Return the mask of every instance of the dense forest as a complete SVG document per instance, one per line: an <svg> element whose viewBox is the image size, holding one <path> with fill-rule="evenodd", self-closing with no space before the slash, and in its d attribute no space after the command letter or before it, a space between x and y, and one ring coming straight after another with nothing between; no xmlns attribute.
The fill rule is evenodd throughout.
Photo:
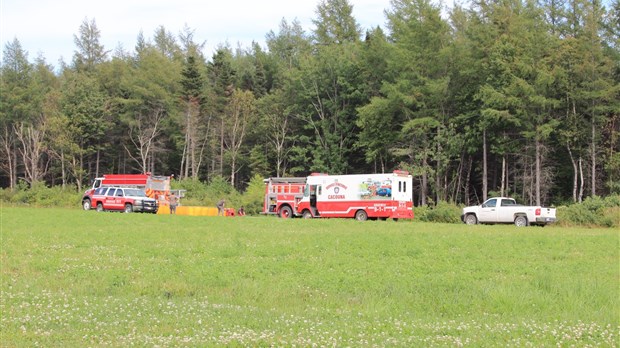
<svg viewBox="0 0 620 348"><path fill-rule="evenodd" d="M443 201L467 204L480 201L490 194L510 195L525 203L545 204L582 201L587 196L603 196L620 192L620 0L603 3L598 0L478 0L446 10L428 0L393 0L384 13L386 27L360 28L348 0L321 0L317 5L312 28L307 31L296 21L281 20L277 30L266 33L266 48L258 44L234 49L222 43L211 57L204 56L204 45L190 27L175 35L161 25L150 38L139 32L134 50L103 48L95 19L85 19L74 36L75 52L71 62L51 66L42 55L31 61L17 38L4 44L1 72L0 117L0 186L13 190L19 182L81 189L95 177L107 173L151 173L204 182L223 178L241 192L253 176L305 176L312 172L339 174L387 172L397 169L407 170L415 177L415 204L422 205Z"/></svg>

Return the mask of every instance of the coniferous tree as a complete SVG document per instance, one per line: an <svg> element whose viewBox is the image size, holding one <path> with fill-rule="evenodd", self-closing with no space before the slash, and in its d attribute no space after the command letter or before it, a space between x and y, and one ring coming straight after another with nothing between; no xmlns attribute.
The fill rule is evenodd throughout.
<svg viewBox="0 0 620 348"><path fill-rule="evenodd" d="M93 77L68 71L64 72L61 90L60 105L63 113L68 119L68 126L71 131L72 141L76 146L72 148L72 153L68 154L72 174L81 190L81 185L89 174L98 172L99 159L97 155L108 126L106 118L106 95L102 93L98 83Z"/></svg>
<svg viewBox="0 0 620 348"><path fill-rule="evenodd" d="M312 157L308 170L335 173L349 173L355 164L352 160L359 156L352 156L357 132L355 121L356 113L355 108L363 102L363 96L359 89L362 85L359 72L359 60L357 54L359 50L358 39L357 25L355 20L348 9L350 7L346 1L330 1L321 3L318 10L319 18L314 21L318 25L314 36L319 39L327 31L332 40L316 41L315 52L302 60L298 71L294 75L290 88L296 93L294 111L301 123L306 141L298 143L298 147L309 149Z"/></svg>
<svg viewBox="0 0 620 348"><path fill-rule="evenodd" d="M230 50L221 47L213 56L212 61L207 64L207 74L210 87L209 99L207 103L208 111L213 117L212 138L211 147L212 157L211 170L219 176L224 176L224 154L225 110L231 96L236 87L235 84L236 72L233 68L231 63L232 57Z"/></svg>
<svg viewBox="0 0 620 348"><path fill-rule="evenodd" d="M102 47L94 20L85 20L74 38L77 46L72 66L61 63L56 73L40 58L32 65L14 42L6 49L1 71L0 116L2 150L8 160L2 163L2 184L13 187L19 177L31 182L44 179L48 184L85 183L86 177L108 172L181 172L181 177L226 181L241 189L253 174L306 176L310 171L326 171L333 174L390 171L398 167L410 170L415 177L417 204L446 200L471 203L490 193L515 196L525 202L555 202L620 191L619 131L618 0L610 1L605 12L601 1L561 0L474 1L469 9L454 6L447 21L438 7L425 0L394 0L387 12L389 36L380 28L371 28L360 42L360 29L352 15L353 6L346 0L324 0L317 7L314 30L308 36L298 22L281 21L279 31L267 33L267 51L254 42L247 50L241 46L234 52L224 44L208 61L203 55L204 45L194 42L194 33L186 27L177 38L160 26L150 41L139 32L134 55L124 51L120 45L112 56ZM235 120L249 120L244 128L235 127ZM249 105L250 113L241 113L241 105Z"/></svg>
<svg viewBox="0 0 620 348"><path fill-rule="evenodd" d="M9 180L9 187L12 189L16 187L18 175L18 141L14 130L19 123L29 119L33 113L30 102L31 94L30 89L33 83L32 78L32 73L33 67L28 61L28 53L23 49L19 40L16 38L6 44L3 54L0 83L2 93L0 93L0 123L1 129L0 137L2 157L6 159L0 166Z"/></svg>
<svg viewBox="0 0 620 348"><path fill-rule="evenodd" d="M446 140L448 109L447 89L448 77L447 48L450 42L449 27L440 15L440 9L426 0L417 1L393 1L393 12L388 12L388 21L391 32L391 39L394 43L394 54L390 61L393 71L392 96L404 101L399 111L399 119L403 122L401 144L398 151L400 155L407 155L413 163L413 172L419 177L421 204L426 204L428 186L432 183L436 200L444 199L445 194L444 173L447 167L444 149ZM434 176L435 180L430 181Z"/></svg>
<svg viewBox="0 0 620 348"><path fill-rule="evenodd" d="M182 60L182 54L181 49L176 40L173 34L166 30L164 26L160 26L155 30L154 39L154 45L163 55L169 59L176 60Z"/></svg>
<svg viewBox="0 0 620 348"><path fill-rule="evenodd" d="M201 120L200 116L204 98L203 92L204 88L204 80L198 68L196 57L191 54L187 57L186 62L182 71L182 81L181 79L182 94L181 98L184 103L184 111L185 141L184 154L182 162L185 164L182 177L191 177L198 180L199 169L202 156L203 140L208 131L209 124L206 125L207 129L205 130L205 125L201 124Z"/></svg>
<svg viewBox="0 0 620 348"><path fill-rule="evenodd" d="M328 46L336 44L351 43L359 41L360 35L359 25L352 14L353 7L348 0L322 0L317 7L316 13L318 17L312 21L316 28L314 31L314 40L316 45L323 46Z"/></svg>
<svg viewBox="0 0 620 348"><path fill-rule="evenodd" d="M282 79L284 74L299 66L301 59L307 55L311 49L310 39L309 39L298 21L293 21L290 25L284 18L280 24L279 31L277 34L271 31L266 35L266 41L271 55L278 65L278 69L274 83L277 87L283 83Z"/></svg>
<svg viewBox="0 0 620 348"><path fill-rule="evenodd" d="M372 163L374 172L385 172L395 165L395 157L392 150L398 139L393 135L398 133L399 125L395 118L397 114L398 105L387 97L388 89L382 91L383 83L389 79L389 60L392 53L392 47L388 42L387 38L381 29L378 27L368 32L361 48L361 71L362 77L365 82L365 96L367 100L366 104L357 109L358 115L357 124L360 129L358 147L364 149L366 162Z"/></svg>
<svg viewBox="0 0 620 348"><path fill-rule="evenodd" d="M311 54L310 38L306 35L298 20L290 23L283 19L280 24L279 31L276 35L272 30L267 35L267 44L274 69L272 80L272 93L259 104L260 111L265 117L261 119L261 129L265 129L268 134L267 151L277 158L271 160L275 165L275 171L272 170L272 174L283 175L304 175L308 173L308 159L310 150L299 145L307 141L308 137L302 131L303 124L297 114L296 106L293 102L298 99L301 93L296 84L298 80L300 63Z"/></svg>
<svg viewBox="0 0 620 348"><path fill-rule="evenodd" d="M95 18L88 22L88 19L84 19L79 29L79 36L74 35L74 42L77 48L74 54L73 61L76 69L81 72L92 73L97 65L104 62L107 58L108 53L100 42L100 32L96 25Z"/></svg>

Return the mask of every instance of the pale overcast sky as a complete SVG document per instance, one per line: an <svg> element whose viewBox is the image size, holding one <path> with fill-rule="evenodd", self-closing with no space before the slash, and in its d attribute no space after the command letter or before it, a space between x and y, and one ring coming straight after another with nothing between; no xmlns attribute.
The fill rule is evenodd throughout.
<svg viewBox="0 0 620 348"><path fill-rule="evenodd" d="M58 67L58 61L61 57L70 64L75 48L74 40L84 19L94 20L100 32L100 41L107 50L113 50L121 44L126 51L133 51L138 33L142 30L146 39L152 39L155 29L161 25L176 36L186 25L194 31L195 42L206 42L206 56L211 59L214 48L220 44L227 42L235 49L239 43L243 47L249 47L254 40L264 47L266 34L271 30L277 33L282 18L291 24L296 18L308 34L313 28L311 20L316 18L315 10L320 0L216 0L42 0L0 0L0 37L3 51L7 43L17 37L32 62L40 53L48 63ZM348 0L353 6L353 14L363 30L377 26L384 28L386 20L384 10L390 8L390 0Z"/></svg>

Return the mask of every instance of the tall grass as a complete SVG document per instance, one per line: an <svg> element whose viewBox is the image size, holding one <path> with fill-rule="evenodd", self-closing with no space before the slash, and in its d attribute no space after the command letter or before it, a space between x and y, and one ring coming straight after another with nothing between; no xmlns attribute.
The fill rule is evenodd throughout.
<svg viewBox="0 0 620 348"><path fill-rule="evenodd" d="M513 226L472 226L413 222L333 220L286 220L264 217L226 218L85 212L80 210L11 208L1 210L1 346L211 346L216 345L265 346L320 345L343 346L505 346L587 345L618 346L620 325L618 232L610 229L544 228L519 229Z"/></svg>

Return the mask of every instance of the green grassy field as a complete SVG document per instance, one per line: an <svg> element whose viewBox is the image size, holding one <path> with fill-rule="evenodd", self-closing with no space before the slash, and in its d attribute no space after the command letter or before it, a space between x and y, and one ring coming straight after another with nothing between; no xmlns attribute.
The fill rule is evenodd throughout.
<svg viewBox="0 0 620 348"><path fill-rule="evenodd" d="M164 346L450 346L617 346L620 333L620 284L619 231L611 229L547 228L503 226L473 226L413 222L333 220L285 220L269 217L224 218L84 212L80 210L15 208L4 207L1 211L1 347Z"/></svg>

